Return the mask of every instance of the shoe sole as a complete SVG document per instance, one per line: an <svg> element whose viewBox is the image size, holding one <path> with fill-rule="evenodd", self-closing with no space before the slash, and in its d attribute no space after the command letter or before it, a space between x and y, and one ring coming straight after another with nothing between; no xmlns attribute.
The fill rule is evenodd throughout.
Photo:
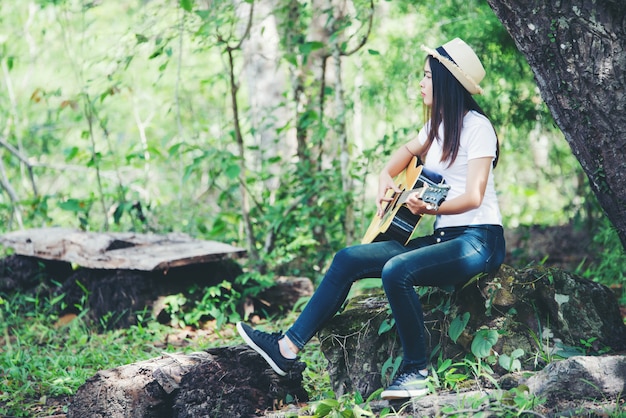
<svg viewBox="0 0 626 418"><path fill-rule="evenodd" d="M259 347L248 335L243 328L242 323L237 323L236 327L238 332L245 342L259 354L260 354L275 372L282 376L286 376L287 372L282 370L264 350Z"/></svg>
<svg viewBox="0 0 626 418"><path fill-rule="evenodd" d="M381 393L381 399L386 400L405 399L409 398L422 396L428 394L428 388L420 388L422 389L408 390L386 390Z"/></svg>

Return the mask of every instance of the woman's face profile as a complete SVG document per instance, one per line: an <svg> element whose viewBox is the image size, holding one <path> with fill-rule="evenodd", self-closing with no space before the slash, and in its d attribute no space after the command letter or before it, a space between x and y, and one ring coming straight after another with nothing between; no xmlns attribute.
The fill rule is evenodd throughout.
<svg viewBox="0 0 626 418"><path fill-rule="evenodd" d="M426 59L424 67L424 78L420 81L421 95L423 99L424 105L428 106L428 107L432 106L433 99L432 78L432 74L430 64L430 59Z"/></svg>

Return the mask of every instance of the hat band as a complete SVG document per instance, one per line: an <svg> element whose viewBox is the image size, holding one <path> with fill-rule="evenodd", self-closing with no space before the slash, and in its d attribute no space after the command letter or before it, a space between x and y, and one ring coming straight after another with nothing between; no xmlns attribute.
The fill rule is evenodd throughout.
<svg viewBox="0 0 626 418"><path fill-rule="evenodd" d="M437 46L436 50L439 54L445 58L449 59L452 62L458 67L458 65L456 62L447 52L442 46L438 47Z"/></svg>

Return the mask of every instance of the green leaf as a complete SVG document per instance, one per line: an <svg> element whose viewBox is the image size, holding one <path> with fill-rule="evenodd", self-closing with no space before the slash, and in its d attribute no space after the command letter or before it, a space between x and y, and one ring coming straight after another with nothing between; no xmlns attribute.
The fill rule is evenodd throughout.
<svg viewBox="0 0 626 418"><path fill-rule="evenodd" d="M288 54L283 55L283 57L286 61L294 66L297 66L297 58L295 54L291 53L286 53Z"/></svg>
<svg viewBox="0 0 626 418"><path fill-rule="evenodd" d="M235 164L231 164L226 168L225 172L226 176L230 179L236 179L239 175L241 170L240 169L239 165Z"/></svg>
<svg viewBox="0 0 626 418"><path fill-rule="evenodd" d="M513 359L507 355L503 354L498 358L498 362L501 367L508 371L516 371L521 370L521 363L518 359Z"/></svg>
<svg viewBox="0 0 626 418"><path fill-rule="evenodd" d="M512 352L511 357L515 359L515 358L519 358L523 356L524 354L524 350L520 348L518 348Z"/></svg>
<svg viewBox="0 0 626 418"><path fill-rule="evenodd" d="M361 408L357 403L352 409L353 414L355 418L374 417L375 417L375 414L370 411Z"/></svg>
<svg viewBox="0 0 626 418"><path fill-rule="evenodd" d="M161 46L156 49L152 53L148 58L150 60L155 58L163 54L164 50L164 46Z"/></svg>
<svg viewBox="0 0 626 418"><path fill-rule="evenodd" d="M181 6L185 11L190 12L192 11L194 1L192 0L180 0L180 4Z"/></svg>
<svg viewBox="0 0 626 418"><path fill-rule="evenodd" d="M146 43L148 42L148 38L145 36L141 34L137 34L136 32L135 36L137 41L137 44Z"/></svg>
<svg viewBox="0 0 626 418"><path fill-rule="evenodd" d="M437 370L438 375L439 374L448 369L452 364L452 360L450 359L446 359L440 364Z"/></svg>
<svg viewBox="0 0 626 418"><path fill-rule="evenodd" d="M70 148L65 150L65 161L67 162L73 159L78 155L80 150L78 147L74 146Z"/></svg>
<svg viewBox="0 0 626 418"><path fill-rule="evenodd" d="M320 49L324 47L324 43L317 41L313 41L309 42L306 42L300 45L299 46L300 52L306 55L307 55L316 50Z"/></svg>
<svg viewBox="0 0 626 418"><path fill-rule="evenodd" d="M378 331L378 335L380 335L392 329L396 321L392 318L388 319L385 319L380 325Z"/></svg>
<svg viewBox="0 0 626 418"><path fill-rule="evenodd" d="M322 399L317 405L315 409L315 415L320 417L324 417L329 415L333 410L339 406L339 402L335 399Z"/></svg>
<svg viewBox="0 0 626 418"><path fill-rule="evenodd" d="M462 316L458 316L454 318L450 325L448 332L449 337L451 338L454 343L456 343L458 338L465 329L470 318L470 312L465 312Z"/></svg>
<svg viewBox="0 0 626 418"><path fill-rule="evenodd" d="M446 382L454 382L456 383L465 381L468 378L466 374L462 373L446 373L445 378Z"/></svg>
<svg viewBox="0 0 626 418"><path fill-rule="evenodd" d="M472 353L478 358L484 358L490 355L492 347L494 346L498 339L498 334L496 330L488 330L484 329L478 331L475 336L472 343L471 348Z"/></svg>
<svg viewBox="0 0 626 418"><path fill-rule="evenodd" d="M180 151L181 153L181 149L184 144L183 145L182 141L171 146L168 150L168 154L170 157L173 156L177 155Z"/></svg>
<svg viewBox="0 0 626 418"><path fill-rule="evenodd" d="M91 206L91 202L75 199L69 199L58 203L58 206L62 209L70 212L79 213L88 213Z"/></svg>
<svg viewBox="0 0 626 418"><path fill-rule="evenodd" d="M368 53L371 55L380 55L380 53L378 51L370 49L368 49Z"/></svg>

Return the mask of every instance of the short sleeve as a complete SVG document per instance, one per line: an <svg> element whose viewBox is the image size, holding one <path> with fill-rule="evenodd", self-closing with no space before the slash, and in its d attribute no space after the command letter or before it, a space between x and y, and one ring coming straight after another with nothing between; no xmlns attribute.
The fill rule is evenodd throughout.
<svg viewBox="0 0 626 418"><path fill-rule="evenodd" d="M422 146L426 141L427 139L428 127L430 126L430 122L428 122L421 128L418 134L418 140Z"/></svg>
<svg viewBox="0 0 626 418"><path fill-rule="evenodd" d="M473 119L469 125L464 128L465 129L467 149L467 160L488 157L496 158L497 150L497 138L493 127L487 118L479 114L478 117Z"/></svg>

